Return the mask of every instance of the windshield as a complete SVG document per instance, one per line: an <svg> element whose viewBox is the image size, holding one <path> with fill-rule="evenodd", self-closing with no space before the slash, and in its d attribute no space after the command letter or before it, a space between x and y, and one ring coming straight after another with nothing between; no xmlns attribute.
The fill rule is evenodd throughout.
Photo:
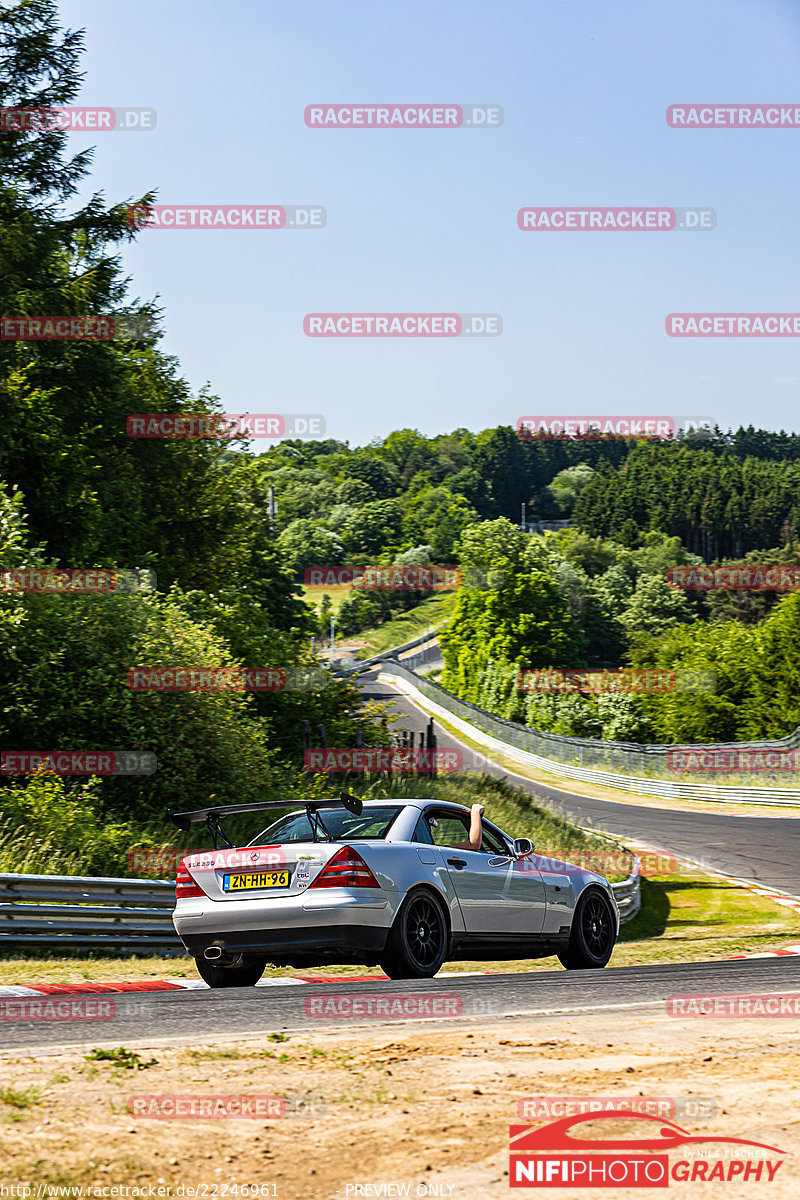
<svg viewBox="0 0 800 1200"><path fill-rule="evenodd" d="M379 840L385 838L393 822L403 806L387 805L364 809L361 815L357 816L344 809L321 809L320 816L333 841L362 839ZM293 814L274 823L249 842L248 845L283 844L287 843L313 841L313 832L307 814L303 812Z"/></svg>

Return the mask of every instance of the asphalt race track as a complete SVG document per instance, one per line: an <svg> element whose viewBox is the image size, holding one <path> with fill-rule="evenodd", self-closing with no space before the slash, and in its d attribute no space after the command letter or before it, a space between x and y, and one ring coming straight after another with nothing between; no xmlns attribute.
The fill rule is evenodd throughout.
<svg viewBox="0 0 800 1200"><path fill-rule="evenodd" d="M597 1014L641 1008L665 1014L668 996L800 992L800 956L661 965L574 972L560 970L524 974L442 975L430 981L343 980L336 983L267 985L254 988L44 997L4 998L0 1055L58 1052L131 1043L141 1047L170 1043L202 1043L237 1040L279 1031L297 1034L317 1028L331 1031L346 1025L397 1029L410 1020L418 1024L434 1019L439 1027L462 1026L464 1020L486 1025L498 1021L559 1015L578 1020ZM585 797L528 781L488 764L487 772L510 780L579 821L694 860L723 873L799 894L797 863L800 856L800 818L738 816L633 805ZM377 670L358 678L364 697L393 701L406 729L422 730L428 718L392 686L377 682ZM75 1004L69 1020L25 1019L25 1005L39 999ZM403 1001L405 1015L394 1021L372 1008L380 998ZM103 1002L105 1019L91 1019L83 1006ZM456 739L438 730L439 747L458 747ZM320 1001L335 1005L335 1018L322 1014ZM357 998L362 1012L350 1014L347 1006Z"/></svg>
<svg viewBox="0 0 800 1200"><path fill-rule="evenodd" d="M507 778L522 789L561 809L578 823L642 842L739 879L752 880L800 897L800 819L779 815L774 817L726 815L613 802L564 791L514 775L500 767L487 764L485 773ZM365 698L393 701L398 712L403 714L402 727L422 731L429 720L405 695L387 684L377 681L377 670L359 676L359 686ZM456 738L439 727L437 733L439 748L453 748L461 745ZM536 847L543 853L547 853L547 847Z"/></svg>
<svg viewBox="0 0 800 1200"><path fill-rule="evenodd" d="M669 995L800 992L800 961L796 957L630 967L592 971L445 977L414 981L344 981L334 984L207 990L95 997L114 1004L115 1014L111 1020L39 1021L13 1020L4 1014L1 1056L33 1050L40 1054L121 1044L150 1047L166 1042L205 1043L256 1037L274 1031L301 1033L317 1028L332 1032L344 1025L396 1031L402 1028L405 1020L380 1016L314 1015L314 1000L398 997L413 1005L448 1001L457 1018L443 1018L448 1028L467 1019L485 1025L504 1018L564 1015L566 1019L587 1020L594 1014L641 1007L660 1010ZM67 1001L67 997L50 996L42 999Z"/></svg>

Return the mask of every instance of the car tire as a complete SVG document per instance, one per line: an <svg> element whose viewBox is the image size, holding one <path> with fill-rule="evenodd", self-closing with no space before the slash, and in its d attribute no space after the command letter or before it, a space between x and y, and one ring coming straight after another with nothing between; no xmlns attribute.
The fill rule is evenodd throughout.
<svg viewBox="0 0 800 1200"><path fill-rule="evenodd" d="M195 959L198 972L203 980L212 988L252 987L260 980L266 967L266 959L244 954L233 965L221 966L200 958Z"/></svg>
<svg viewBox="0 0 800 1200"><path fill-rule="evenodd" d="M573 918L569 941L566 948L558 953L559 960L567 970L604 968L610 958L616 942L616 917L610 899L598 888L589 888L580 897Z"/></svg>
<svg viewBox="0 0 800 1200"><path fill-rule="evenodd" d="M406 897L392 925L380 963L382 969L391 979L431 978L436 974L446 959L449 945L449 930L445 908L432 892L425 890L417 890Z"/></svg>

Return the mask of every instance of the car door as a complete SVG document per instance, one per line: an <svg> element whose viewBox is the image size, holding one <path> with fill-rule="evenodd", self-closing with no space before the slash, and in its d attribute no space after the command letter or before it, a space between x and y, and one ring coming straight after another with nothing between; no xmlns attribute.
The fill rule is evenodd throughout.
<svg viewBox="0 0 800 1200"><path fill-rule="evenodd" d="M483 826L483 837L480 850L464 850L453 844L469 840L469 817L456 812L444 810L427 810L426 819L436 821L431 826L432 839L440 854L461 908L467 934L504 936L541 933L544 925L546 901L544 884L538 871L528 860L516 860L511 856L503 839L486 821Z"/></svg>

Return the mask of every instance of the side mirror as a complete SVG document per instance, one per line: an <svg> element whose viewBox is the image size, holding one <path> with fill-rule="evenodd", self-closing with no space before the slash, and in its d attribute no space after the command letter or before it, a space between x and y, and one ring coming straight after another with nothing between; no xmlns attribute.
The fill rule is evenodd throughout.
<svg viewBox="0 0 800 1200"><path fill-rule="evenodd" d="M517 857L524 857L534 852L535 848L534 842L526 838L521 838L514 841L513 846L514 852Z"/></svg>

